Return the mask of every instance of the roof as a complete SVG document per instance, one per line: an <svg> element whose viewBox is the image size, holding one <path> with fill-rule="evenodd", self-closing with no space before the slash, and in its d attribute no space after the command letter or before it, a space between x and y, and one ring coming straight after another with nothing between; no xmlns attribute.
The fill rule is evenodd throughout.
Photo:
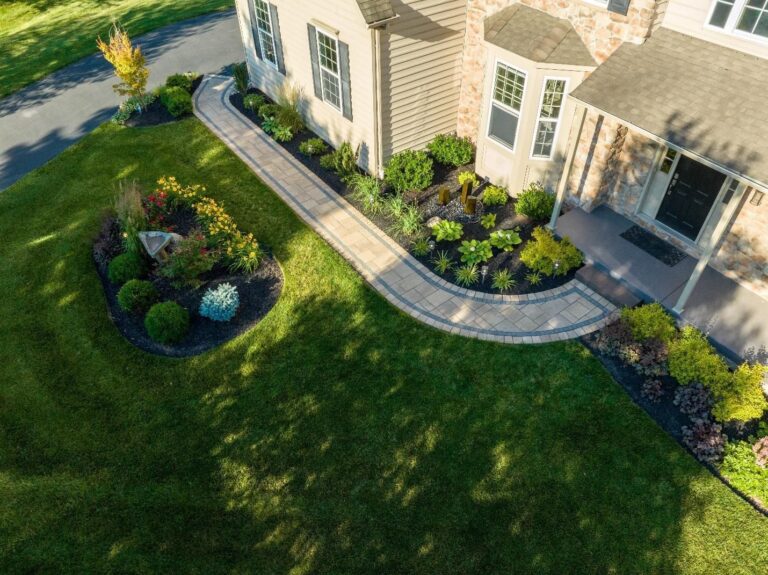
<svg viewBox="0 0 768 575"><path fill-rule="evenodd" d="M558 18L520 4L515 4L485 19L485 40L495 45L533 61L552 64L588 66L598 66L578 34L568 20Z"/></svg>
<svg viewBox="0 0 768 575"><path fill-rule="evenodd" d="M765 80L768 76L768 61L661 27L642 45L624 44L570 95L576 99L685 150L706 158L731 171L764 185L768 184L768 115L765 103Z"/></svg>
<svg viewBox="0 0 768 575"><path fill-rule="evenodd" d="M364 18L367 24L373 24L396 16L390 0L357 0L357 3Z"/></svg>

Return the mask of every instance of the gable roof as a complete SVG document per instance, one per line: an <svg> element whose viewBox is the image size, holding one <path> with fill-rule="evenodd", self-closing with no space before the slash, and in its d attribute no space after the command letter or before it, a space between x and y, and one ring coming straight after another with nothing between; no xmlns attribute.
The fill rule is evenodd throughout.
<svg viewBox="0 0 768 575"><path fill-rule="evenodd" d="M660 27L643 45L625 43L580 85L570 95L576 99L683 149L710 160L724 168L761 184L768 185L768 115L765 104L765 82L768 77L768 61L757 57Z"/></svg>
<svg viewBox="0 0 768 575"><path fill-rule="evenodd" d="M395 12L391 4L390 0L356 0L364 19L368 25L373 24L380 21L396 17Z"/></svg>
<svg viewBox="0 0 768 575"><path fill-rule="evenodd" d="M558 18L526 6L515 4L485 19L485 40L495 45L533 61L552 64L588 66L597 66L597 64L578 34L568 20Z"/></svg>

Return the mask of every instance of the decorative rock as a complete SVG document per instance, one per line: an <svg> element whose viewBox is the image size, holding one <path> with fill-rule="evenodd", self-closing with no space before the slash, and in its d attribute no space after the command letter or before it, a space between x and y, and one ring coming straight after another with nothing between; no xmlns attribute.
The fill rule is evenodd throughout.
<svg viewBox="0 0 768 575"><path fill-rule="evenodd" d="M160 262L164 261L168 257L165 249L169 244L178 242L184 238L180 234L156 231L147 231L143 232L139 232L138 236L144 248L149 256Z"/></svg>
<svg viewBox="0 0 768 575"><path fill-rule="evenodd" d="M426 222L426 226L430 228L433 228L442 221L444 220L438 216L433 216Z"/></svg>

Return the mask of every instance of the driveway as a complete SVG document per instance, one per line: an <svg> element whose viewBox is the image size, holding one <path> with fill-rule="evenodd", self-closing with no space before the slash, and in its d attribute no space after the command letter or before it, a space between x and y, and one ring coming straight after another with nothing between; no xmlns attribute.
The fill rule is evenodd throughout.
<svg viewBox="0 0 768 575"><path fill-rule="evenodd" d="M111 67L99 53L53 73L44 79L0 100L0 190L6 188L29 172L39 167L111 117L121 100L112 90L112 85L117 82ZM235 12L231 10L203 16L170 25L135 39L145 53L151 73L149 83L150 88L162 84L167 76L177 72L194 71L202 73L215 72L236 61L243 60L244 55Z"/></svg>

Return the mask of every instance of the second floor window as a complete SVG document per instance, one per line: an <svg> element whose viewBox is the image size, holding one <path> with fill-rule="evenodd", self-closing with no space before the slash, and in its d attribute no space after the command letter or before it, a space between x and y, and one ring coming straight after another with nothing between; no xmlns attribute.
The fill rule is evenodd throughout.
<svg viewBox="0 0 768 575"><path fill-rule="evenodd" d="M341 96L341 83L338 53L338 44L336 38L330 36L319 30L317 32L318 54L318 59L323 100L338 110L342 111Z"/></svg>
<svg viewBox="0 0 768 575"><path fill-rule="evenodd" d="M494 81L490 112L488 135L514 151L519 121L524 93L526 77L525 73L502 63L497 63Z"/></svg>
<svg viewBox="0 0 768 575"><path fill-rule="evenodd" d="M768 38L768 0L717 0L714 4L708 21L709 25L730 32Z"/></svg>
<svg viewBox="0 0 768 575"><path fill-rule="evenodd" d="M562 111L567 81L565 79L547 78L545 80L538 120L533 144L532 157L546 159L551 158L554 147L558 126Z"/></svg>
<svg viewBox="0 0 768 575"><path fill-rule="evenodd" d="M273 29L269 8L267 4L264 0L254 0L256 26L260 51L263 59L276 67L278 66L277 54Z"/></svg>

